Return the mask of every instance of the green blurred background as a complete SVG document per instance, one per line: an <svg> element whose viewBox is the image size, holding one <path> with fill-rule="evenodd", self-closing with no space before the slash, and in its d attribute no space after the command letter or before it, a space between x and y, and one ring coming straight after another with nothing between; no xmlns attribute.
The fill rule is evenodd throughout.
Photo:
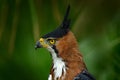
<svg viewBox="0 0 120 80"><path fill-rule="evenodd" d="M34 50L35 43L40 37L40 36L49 32L55 29L61 23L66 10L68 4L72 5L71 6L70 16L71 20L71 29L74 33L79 43L79 47L82 54L86 63L88 70L94 75L97 80L120 80L120 0L0 0L0 80L47 80L52 61L51 57L47 50L43 49Z"/></svg>

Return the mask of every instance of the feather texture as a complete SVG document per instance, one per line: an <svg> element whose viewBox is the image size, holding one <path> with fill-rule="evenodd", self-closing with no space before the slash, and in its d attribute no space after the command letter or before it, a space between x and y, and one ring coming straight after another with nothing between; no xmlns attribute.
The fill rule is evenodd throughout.
<svg viewBox="0 0 120 80"><path fill-rule="evenodd" d="M73 79L75 80L95 80L91 74L86 70L84 70Z"/></svg>

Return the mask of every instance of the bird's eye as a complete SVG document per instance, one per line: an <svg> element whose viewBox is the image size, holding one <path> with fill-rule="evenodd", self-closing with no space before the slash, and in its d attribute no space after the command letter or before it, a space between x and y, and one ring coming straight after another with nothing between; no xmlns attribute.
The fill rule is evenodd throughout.
<svg viewBox="0 0 120 80"><path fill-rule="evenodd" d="M51 45L55 44L55 40L54 39L51 39L49 40L50 44L53 44Z"/></svg>

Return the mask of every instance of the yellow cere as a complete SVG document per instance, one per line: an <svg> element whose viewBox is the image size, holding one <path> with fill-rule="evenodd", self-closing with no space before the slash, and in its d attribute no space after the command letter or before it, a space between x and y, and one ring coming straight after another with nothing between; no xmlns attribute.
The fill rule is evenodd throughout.
<svg viewBox="0 0 120 80"><path fill-rule="evenodd" d="M48 47L49 46L45 43L43 38L39 38L41 39L39 40L41 45L44 47Z"/></svg>
<svg viewBox="0 0 120 80"><path fill-rule="evenodd" d="M42 42L45 40L42 38L41 37L39 41Z"/></svg>

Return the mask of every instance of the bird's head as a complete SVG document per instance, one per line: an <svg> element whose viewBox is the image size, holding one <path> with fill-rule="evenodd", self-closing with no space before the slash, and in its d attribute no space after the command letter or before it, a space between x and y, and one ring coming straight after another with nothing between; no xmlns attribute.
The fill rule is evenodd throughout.
<svg viewBox="0 0 120 80"><path fill-rule="evenodd" d="M67 10L62 23L58 28L51 32L42 36L36 43L35 47L36 49L39 48L46 48L51 51L53 49L57 51L56 48L57 42L60 42L60 39L64 37L66 34L67 36L68 31L69 33L70 19L68 19L69 9L70 11L70 6L68 6Z"/></svg>

